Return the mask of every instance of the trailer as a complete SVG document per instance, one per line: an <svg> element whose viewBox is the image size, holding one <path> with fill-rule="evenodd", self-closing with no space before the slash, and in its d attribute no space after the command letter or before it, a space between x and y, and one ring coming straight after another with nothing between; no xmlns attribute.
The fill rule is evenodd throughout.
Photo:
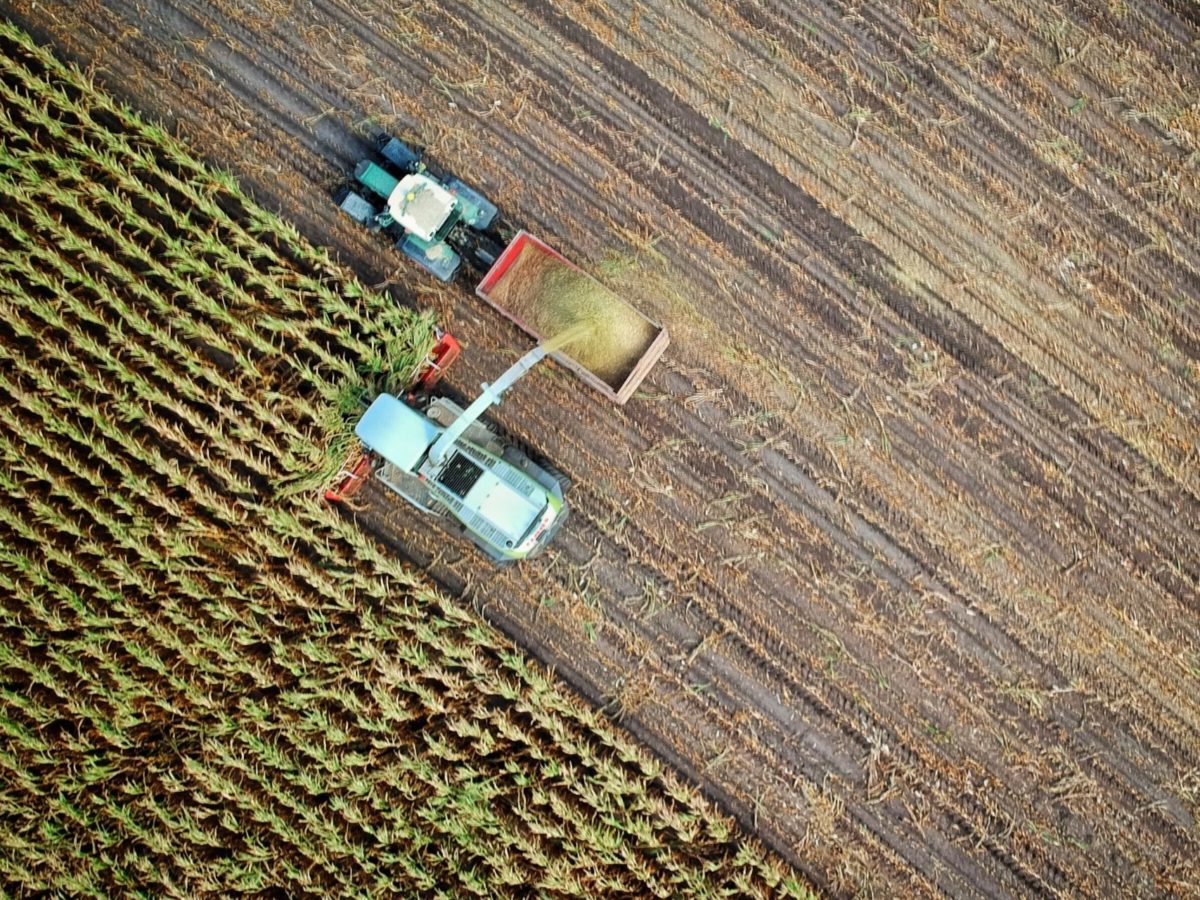
<svg viewBox="0 0 1200 900"><path fill-rule="evenodd" d="M475 294L539 342L552 341L571 327L583 324L582 334L549 355L616 404L625 404L669 345L668 332L537 237L520 230L477 285Z"/></svg>

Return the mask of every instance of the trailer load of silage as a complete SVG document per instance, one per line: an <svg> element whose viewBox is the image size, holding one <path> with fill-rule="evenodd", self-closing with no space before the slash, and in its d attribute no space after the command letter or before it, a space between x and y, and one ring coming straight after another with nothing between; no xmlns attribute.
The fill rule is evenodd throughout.
<svg viewBox="0 0 1200 900"><path fill-rule="evenodd" d="M494 298L511 314L540 336L549 349L558 349L616 389L622 385L658 335L660 328L589 275L527 246L514 262L503 284L499 285Z"/></svg>

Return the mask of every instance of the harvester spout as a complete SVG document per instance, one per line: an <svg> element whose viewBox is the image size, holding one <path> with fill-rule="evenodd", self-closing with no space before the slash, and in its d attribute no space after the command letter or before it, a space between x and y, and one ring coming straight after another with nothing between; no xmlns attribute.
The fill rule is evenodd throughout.
<svg viewBox="0 0 1200 900"><path fill-rule="evenodd" d="M468 427L477 420L491 406L499 403L503 393L509 388L530 369L544 358L547 351L542 345L538 345L523 356L506 371L494 383L481 385L482 391L480 395L442 434L430 449L429 455L430 461L436 464L441 462L449 450Z"/></svg>

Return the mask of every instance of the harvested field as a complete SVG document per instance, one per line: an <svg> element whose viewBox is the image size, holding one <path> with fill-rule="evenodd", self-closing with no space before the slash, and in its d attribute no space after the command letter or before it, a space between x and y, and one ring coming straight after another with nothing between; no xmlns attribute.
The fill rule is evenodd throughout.
<svg viewBox="0 0 1200 900"><path fill-rule="evenodd" d="M616 409L557 369L536 371L514 391L497 416L573 478L572 518L543 562L493 575L471 549L431 537L421 521L373 491L354 521L483 611L833 894L993 896L1185 896L1200 893L1200 415L1200 108L1200 24L1188 1L778 3L773 0L396 4L373 0L8 1L5 7L246 180L254 195L399 299L436 311L467 347L451 382L467 393L526 349L529 339L461 288L442 288L339 217L326 196L363 153L372 122L410 138L499 203L510 223L531 229L598 275L606 252L623 254L664 289L634 304L671 330L672 348L627 407Z"/></svg>
<svg viewBox="0 0 1200 900"><path fill-rule="evenodd" d="M0 387L9 401L0 433L0 879L5 896L446 896L679 896L810 896L802 881L587 705L553 681L461 602L436 591L315 496L344 424L346 393L402 389L433 342L429 319L368 290L173 139L92 87L12 27L0 22Z"/></svg>

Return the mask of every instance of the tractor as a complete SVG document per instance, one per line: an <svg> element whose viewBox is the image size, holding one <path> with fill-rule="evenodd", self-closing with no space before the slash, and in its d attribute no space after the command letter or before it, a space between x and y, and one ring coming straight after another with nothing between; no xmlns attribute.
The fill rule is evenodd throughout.
<svg viewBox="0 0 1200 900"><path fill-rule="evenodd" d="M343 212L373 232L383 232L395 240L395 247L444 283L455 279L464 257L475 270L486 271L501 253L506 242L496 229L497 207L474 188L422 160L421 154L385 132L374 139L381 162L364 159L355 166L353 186L342 186L333 198Z"/></svg>

